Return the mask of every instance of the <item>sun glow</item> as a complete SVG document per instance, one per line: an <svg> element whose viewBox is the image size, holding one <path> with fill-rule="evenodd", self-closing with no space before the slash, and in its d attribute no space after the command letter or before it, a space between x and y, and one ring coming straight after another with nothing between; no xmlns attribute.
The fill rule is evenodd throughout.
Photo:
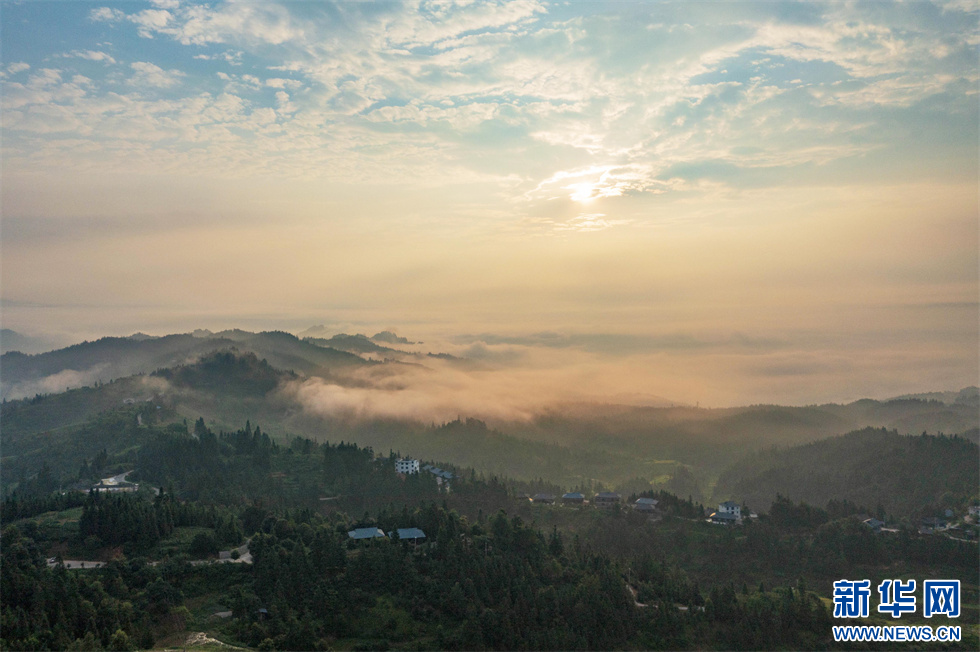
<svg viewBox="0 0 980 652"><path fill-rule="evenodd" d="M564 186L564 189L571 190L570 198L574 201L581 203L590 203L595 199L621 196L623 193L623 189L615 186L604 185L601 180L597 182L585 182Z"/></svg>

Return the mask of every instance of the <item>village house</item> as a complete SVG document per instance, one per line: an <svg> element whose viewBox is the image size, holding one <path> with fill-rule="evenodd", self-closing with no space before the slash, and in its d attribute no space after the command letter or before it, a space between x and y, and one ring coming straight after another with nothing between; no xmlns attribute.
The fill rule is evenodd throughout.
<svg viewBox="0 0 980 652"><path fill-rule="evenodd" d="M126 481L125 478L131 472L127 472L116 476L101 479L100 482L91 487L95 492L118 493L130 493L135 492L139 489L139 484Z"/></svg>
<svg viewBox="0 0 980 652"><path fill-rule="evenodd" d="M922 519L919 531L920 534L931 534L937 531L946 529L948 524L946 520L936 517L929 517Z"/></svg>
<svg viewBox="0 0 980 652"><path fill-rule="evenodd" d="M403 474L414 474L419 473L420 468L418 459L399 459L395 462L396 472Z"/></svg>
<svg viewBox="0 0 980 652"><path fill-rule="evenodd" d="M376 538L384 538L385 536L384 532L379 528L375 527L366 527L362 528L358 528L348 532L348 537L353 540L358 541Z"/></svg>
<svg viewBox="0 0 980 652"><path fill-rule="evenodd" d="M431 465L427 465L423 467L423 469L436 476L437 484L442 485L443 483L447 483L456 477L450 472Z"/></svg>
<svg viewBox="0 0 980 652"><path fill-rule="evenodd" d="M554 504L556 499L555 495L546 493L539 493L534 495L531 499L533 503L538 504Z"/></svg>
<svg viewBox="0 0 980 652"><path fill-rule="evenodd" d="M717 524L728 525L741 524L742 518L740 505L732 501L727 501L720 504L718 510L710 515L711 522Z"/></svg>
<svg viewBox="0 0 980 652"><path fill-rule="evenodd" d="M862 523L871 529L875 532L880 532L885 523L874 517L863 520Z"/></svg>
<svg viewBox="0 0 980 652"><path fill-rule="evenodd" d="M653 498L641 497L636 500L633 505L633 510L640 512L657 512L656 507L659 501Z"/></svg>
<svg viewBox="0 0 980 652"><path fill-rule="evenodd" d="M593 502L597 507L604 508L612 508L612 507L620 504L622 499L621 495L615 492L600 492L594 496Z"/></svg>
<svg viewBox="0 0 980 652"><path fill-rule="evenodd" d="M395 539L402 541L410 541L416 544L421 543L426 537L425 533L420 528L398 528L388 533L388 538Z"/></svg>
<svg viewBox="0 0 980 652"><path fill-rule="evenodd" d="M118 493L126 493L137 492L139 485L134 483L123 482L108 484L101 480L98 484L92 486L92 490L97 492Z"/></svg>
<svg viewBox="0 0 980 652"><path fill-rule="evenodd" d="M561 499L563 504L580 505L584 504L585 500L583 493L574 492L570 492L564 494Z"/></svg>

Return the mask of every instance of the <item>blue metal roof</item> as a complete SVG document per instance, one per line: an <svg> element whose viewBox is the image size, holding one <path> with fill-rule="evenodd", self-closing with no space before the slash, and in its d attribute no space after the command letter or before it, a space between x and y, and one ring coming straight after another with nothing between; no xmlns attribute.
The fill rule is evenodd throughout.
<svg viewBox="0 0 980 652"><path fill-rule="evenodd" d="M397 530L398 538L402 540L414 540L427 538L425 534L420 528L398 528ZM393 538L394 532L389 532L388 536Z"/></svg>
<svg viewBox="0 0 980 652"><path fill-rule="evenodd" d="M380 529L376 527L369 527L365 528L358 528L348 532L348 537L356 540L383 537L385 536L384 532Z"/></svg>

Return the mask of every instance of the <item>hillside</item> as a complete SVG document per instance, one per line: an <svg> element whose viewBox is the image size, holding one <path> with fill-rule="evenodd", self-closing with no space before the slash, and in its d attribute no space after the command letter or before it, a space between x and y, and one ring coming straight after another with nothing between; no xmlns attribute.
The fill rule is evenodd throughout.
<svg viewBox="0 0 980 652"><path fill-rule="evenodd" d="M236 330L200 336L189 334L178 334L152 338L141 337L133 338L108 337L37 355L28 355L17 352L4 353L0 358L0 366L3 372L0 388L3 398L13 399L40 394L63 392L67 389L90 385L187 363L213 351L234 348L242 352L253 353L276 368L308 374L329 374L331 370L372 364L351 353L302 341L286 332L270 332L252 333Z"/></svg>
<svg viewBox="0 0 980 652"><path fill-rule="evenodd" d="M299 434L320 441L355 440L379 450L393 450L526 480L540 479L570 487L596 485L637 491L666 488L700 499L708 498L719 473L750 452L804 444L864 427L887 425L905 434L965 431L948 427L977 422L968 403L947 404L933 400L860 401L847 405L791 407L765 405L711 410L687 407L657 408L572 403L547 412L532 421L487 423L466 418L440 426L412 421L309 411L295 391L304 374L317 373L339 386L358 388L399 371L403 363L382 364L281 333L224 332L149 339L110 338L39 356L23 356L34 363L27 371L50 371L71 361L90 363L98 351L121 355L131 350L143 362L181 356L177 363L145 373L87 387L3 404L4 443L80 425L106 411L148 400L191 421L201 417L211 426L228 428L248 420L269 424L271 435ZM371 365L372 375L347 373ZM195 357L184 355L195 347L201 351Z"/></svg>
<svg viewBox="0 0 980 652"><path fill-rule="evenodd" d="M978 435L975 429L964 436L926 435L908 436L883 429L867 428L840 436L786 449L759 452L745 457L722 473L715 488L716 498L742 501L757 509L765 509L780 494L792 500L822 506L831 500L846 500L871 508L882 505L888 513L897 516L932 506L952 507L976 497L980 479L977 463L980 450L972 440Z"/></svg>
<svg viewBox="0 0 980 652"><path fill-rule="evenodd" d="M905 434L966 432L978 425L977 410L967 402L948 403L912 399L883 402L867 399L844 405L835 404L799 407L764 405L719 409L682 407L654 408L591 404L568 405L549 411L530 423L506 423L498 426L504 433L537 441L561 441L564 445L584 447L595 452L618 450L648 458L671 459L701 468L709 476L714 476L749 451L803 444L866 427L884 427Z"/></svg>

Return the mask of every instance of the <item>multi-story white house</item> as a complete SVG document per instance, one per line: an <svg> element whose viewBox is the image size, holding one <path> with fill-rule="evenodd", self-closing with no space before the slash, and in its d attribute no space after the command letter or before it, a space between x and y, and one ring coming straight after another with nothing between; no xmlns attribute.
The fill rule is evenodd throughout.
<svg viewBox="0 0 980 652"><path fill-rule="evenodd" d="M396 461L396 472L404 474L415 474L419 473L420 468L418 459L400 459Z"/></svg>
<svg viewBox="0 0 980 652"><path fill-rule="evenodd" d="M733 501L727 501L720 504L717 511L710 515L710 519L713 523L720 524L740 524L742 520L741 511L741 506Z"/></svg>
<svg viewBox="0 0 980 652"><path fill-rule="evenodd" d="M733 501L727 501L720 504L718 510L719 512L724 513L731 514L737 518L741 518L741 506Z"/></svg>

